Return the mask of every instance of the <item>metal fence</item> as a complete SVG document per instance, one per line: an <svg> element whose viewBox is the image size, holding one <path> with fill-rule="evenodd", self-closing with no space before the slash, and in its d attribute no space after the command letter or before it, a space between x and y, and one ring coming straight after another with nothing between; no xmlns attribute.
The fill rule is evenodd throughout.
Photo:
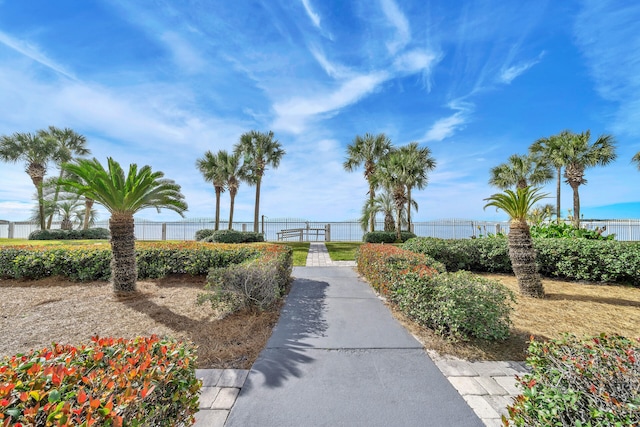
<svg viewBox="0 0 640 427"><path fill-rule="evenodd" d="M265 219L259 223L259 231L264 233L266 241L278 241L278 234L284 230L310 230L301 234L291 233L288 241L300 240L301 235L303 240L338 241L362 241L364 233L358 221L327 222L317 221L307 221L303 219L279 219L275 220ZM447 239L481 237L502 232L509 233L509 222L481 221L458 219L443 219L413 223L413 231L417 236L443 238ZM135 220L135 235L138 240L194 240L196 231L203 229L214 229L213 219L200 219L175 222L158 222L143 220ZM630 219L628 220L582 220L581 226L589 229L606 228L602 235L615 234L616 240L627 241L640 241L640 220ZM32 222L12 222L0 220L0 238L26 239L31 232L39 229L38 223ZM233 229L240 231L253 231L253 222L234 222ZM99 221L94 227L108 228L108 221ZM228 229L228 222L221 220L219 229ZM376 230L382 230L384 225L382 221L376 224ZM60 228L60 223L53 223L52 228ZM312 230L326 230L324 233Z"/></svg>

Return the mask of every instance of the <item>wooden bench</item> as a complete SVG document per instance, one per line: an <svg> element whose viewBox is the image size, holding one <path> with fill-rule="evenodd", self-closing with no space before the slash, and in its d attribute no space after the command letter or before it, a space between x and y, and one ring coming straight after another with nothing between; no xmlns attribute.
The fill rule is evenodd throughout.
<svg viewBox="0 0 640 427"><path fill-rule="evenodd" d="M328 237L327 232L327 228L311 228L307 227L303 228L283 229L277 233L277 241L283 241L293 237L298 239L298 241L311 241L310 236L315 235L316 242L321 235L324 239Z"/></svg>

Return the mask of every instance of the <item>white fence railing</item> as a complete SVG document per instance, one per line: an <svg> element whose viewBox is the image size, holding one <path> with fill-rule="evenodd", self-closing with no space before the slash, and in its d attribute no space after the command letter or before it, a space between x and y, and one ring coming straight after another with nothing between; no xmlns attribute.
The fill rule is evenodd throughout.
<svg viewBox="0 0 640 427"><path fill-rule="evenodd" d="M276 241L280 231L291 229L327 229L328 233L304 233L304 240L351 241L362 241L364 233L358 221L329 222L309 221L302 219L284 219L272 220L266 219L259 224L259 231L264 233L266 241ZM501 232L509 233L509 222L482 221L455 219L444 219L412 223L415 235L426 237L435 237L448 239L480 237ZM203 229L214 229L214 221L210 219L177 221L173 222L157 222L142 220L135 220L135 235L138 240L194 240L196 231ZM581 226L590 229L606 227L602 235L615 234L616 240L627 241L640 241L640 220L631 219L629 220L582 220ZM26 239L31 232L39 229L38 224L33 222L12 222L0 220L0 238ZM241 231L253 231L253 222L234 222L233 229ZM93 227L108 228L108 221L99 221ZM220 229L228 229L228 222L220 221ZM383 230L383 222L378 222L375 230ZM60 223L53 223L52 228L60 228Z"/></svg>

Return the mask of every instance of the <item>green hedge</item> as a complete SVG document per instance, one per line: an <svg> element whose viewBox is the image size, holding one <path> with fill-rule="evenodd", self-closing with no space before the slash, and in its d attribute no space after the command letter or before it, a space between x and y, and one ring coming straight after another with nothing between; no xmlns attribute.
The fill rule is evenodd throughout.
<svg viewBox="0 0 640 427"><path fill-rule="evenodd" d="M640 242L624 242L604 240L536 238L532 240L537 253L537 262L540 273L545 276L565 279L598 282L627 283L640 287ZM449 240L423 237L410 240L403 244L403 248L414 252L428 255L443 263L449 271L465 270L508 273L512 273L508 250L508 241L506 237L474 239L457 239Z"/></svg>
<svg viewBox="0 0 640 427"><path fill-rule="evenodd" d="M532 371L518 380L523 391L508 408L510 420L509 426L593 426L637 426L640 421L640 340L614 336L601 336L582 340L574 336L567 336L561 340L546 342L531 341L527 361Z"/></svg>
<svg viewBox="0 0 640 427"><path fill-rule="evenodd" d="M514 300L513 293L500 283L482 278L467 272L445 273L443 264L426 255L411 252L392 245L367 244L360 246L356 257L358 270L374 288L387 297L403 312L418 323L454 340L466 340L472 338L495 340L504 339L509 336L511 304Z"/></svg>
<svg viewBox="0 0 640 427"><path fill-rule="evenodd" d="M363 238L363 242L368 243L395 243L397 238L397 237L395 232L377 231L369 232L364 234ZM416 238L416 234L406 231L401 231L401 237L402 243L412 238Z"/></svg>
<svg viewBox="0 0 640 427"><path fill-rule="evenodd" d="M253 232L244 232L233 230L218 230L203 238L203 242L222 243L232 243L236 244L241 243L247 243L264 242L264 237L261 233Z"/></svg>
<svg viewBox="0 0 640 427"><path fill-rule="evenodd" d="M108 229L102 228L90 228L92 229L80 230L63 230L59 229L47 230L37 230L30 233L27 240L92 240L96 239L105 240L110 238L110 233Z"/></svg>
<svg viewBox="0 0 640 427"><path fill-rule="evenodd" d="M203 384L195 376L195 349L193 345L152 337L129 340L93 337L92 344L76 348L68 345L53 344L51 348L14 356L0 362L0 423L4 425L43 426L47 425L146 426L165 426L190 425L195 422L194 414L198 411L199 390Z"/></svg>
<svg viewBox="0 0 640 427"><path fill-rule="evenodd" d="M4 247L0 249L0 277L19 279L39 279L52 276L63 276L75 281L110 280L111 249L107 243L98 246L90 245L62 247L58 246L54 247L41 246L31 247ZM258 257L266 250L267 245L227 245L190 242L176 243L160 243L136 242L138 278L157 278L172 274L206 275L211 267L222 267Z"/></svg>

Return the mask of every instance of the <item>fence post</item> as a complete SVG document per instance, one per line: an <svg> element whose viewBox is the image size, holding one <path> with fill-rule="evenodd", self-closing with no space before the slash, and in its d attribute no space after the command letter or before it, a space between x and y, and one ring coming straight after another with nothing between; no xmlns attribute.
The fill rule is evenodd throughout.
<svg viewBox="0 0 640 427"><path fill-rule="evenodd" d="M325 227L325 241L330 242L331 242L331 226L330 224L326 224Z"/></svg>
<svg viewBox="0 0 640 427"><path fill-rule="evenodd" d="M244 223L242 225L242 231L245 232L246 232L247 225L248 224Z"/></svg>
<svg viewBox="0 0 640 427"><path fill-rule="evenodd" d="M497 237L501 232L501 225L497 223L496 225L495 223L495 233Z"/></svg>
<svg viewBox="0 0 640 427"><path fill-rule="evenodd" d="M166 239L167 224L166 223L162 223L161 231L162 237L161 235L161 240L165 241Z"/></svg>
<svg viewBox="0 0 640 427"><path fill-rule="evenodd" d="M10 222L8 226L8 238L10 239L14 238L14 230L15 224L12 222Z"/></svg>

